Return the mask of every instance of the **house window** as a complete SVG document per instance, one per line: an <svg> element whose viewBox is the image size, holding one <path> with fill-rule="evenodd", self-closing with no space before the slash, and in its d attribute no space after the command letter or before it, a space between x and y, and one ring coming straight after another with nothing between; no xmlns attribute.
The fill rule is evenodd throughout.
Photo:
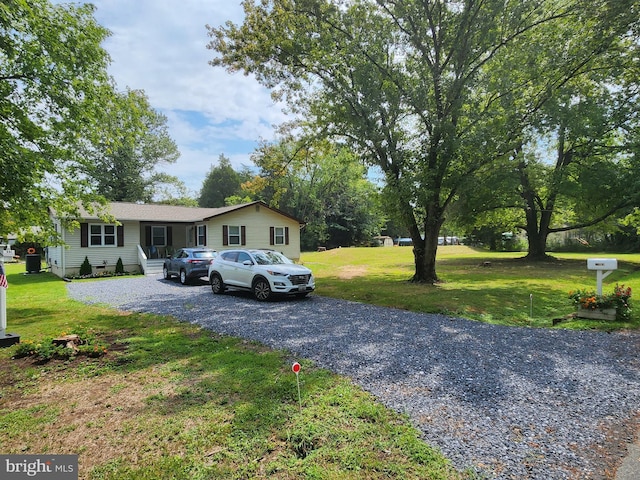
<svg viewBox="0 0 640 480"><path fill-rule="evenodd" d="M241 237L240 226L229 226L228 229L228 245L240 245L241 243Z"/></svg>
<svg viewBox="0 0 640 480"><path fill-rule="evenodd" d="M274 230L274 244L277 245L285 245L285 227L275 227Z"/></svg>
<svg viewBox="0 0 640 480"><path fill-rule="evenodd" d="M151 233L152 237L151 239L152 241L151 245L156 246L167 246L166 237L166 226L152 226Z"/></svg>
<svg viewBox="0 0 640 480"><path fill-rule="evenodd" d="M89 240L90 246L116 246L116 226L108 224L91 224L89 227Z"/></svg>
<svg viewBox="0 0 640 480"><path fill-rule="evenodd" d="M223 225L223 232L222 238L224 246L231 246L246 245L246 226L237 226Z"/></svg>
<svg viewBox="0 0 640 480"><path fill-rule="evenodd" d="M270 245L289 245L289 227L270 227Z"/></svg>
<svg viewBox="0 0 640 480"><path fill-rule="evenodd" d="M199 246L204 246L207 244L206 231L206 225L198 225L197 228L197 241L196 245Z"/></svg>

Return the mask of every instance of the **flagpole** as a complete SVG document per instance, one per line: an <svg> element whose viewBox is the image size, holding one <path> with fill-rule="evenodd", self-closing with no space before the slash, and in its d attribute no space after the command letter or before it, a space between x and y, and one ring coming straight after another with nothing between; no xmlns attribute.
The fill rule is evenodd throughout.
<svg viewBox="0 0 640 480"><path fill-rule="evenodd" d="M5 337L5 333L7 325L6 310L6 288L0 287L0 339ZM4 275L5 274L4 269L4 258L0 257L0 269Z"/></svg>
<svg viewBox="0 0 640 480"><path fill-rule="evenodd" d="M0 287L0 347L7 347L20 342L20 336L12 333L6 333L7 322L6 311L6 305L7 303L6 298L7 288L3 287ZM4 259L2 255L0 255L0 270L6 281L6 273L4 269Z"/></svg>

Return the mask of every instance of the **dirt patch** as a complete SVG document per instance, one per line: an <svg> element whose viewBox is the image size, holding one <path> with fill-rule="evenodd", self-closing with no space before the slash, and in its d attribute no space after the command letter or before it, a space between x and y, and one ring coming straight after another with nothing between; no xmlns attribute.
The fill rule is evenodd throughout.
<svg viewBox="0 0 640 480"><path fill-rule="evenodd" d="M2 441L5 452L39 454L47 452L58 454L79 454L79 477L85 479L90 470L115 458L121 458L133 465L137 463L139 447L149 443L149 431L137 428L139 414L148 415L147 399L153 396L166 397L174 394L172 385L168 387L165 376L151 368L133 373L110 374L82 379L67 380L46 379L57 374L45 374L36 387L23 396L16 392L0 399L0 409L17 411L33 409L34 415L55 416L53 421L44 421L37 426L38 431L14 432ZM179 454L179 451L168 452L163 449L162 454ZM153 415L148 422L154 423Z"/></svg>
<svg viewBox="0 0 640 480"><path fill-rule="evenodd" d="M338 273L338 277L341 279L350 279L358 277L366 276L368 270L366 266L360 266L348 265L339 268Z"/></svg>

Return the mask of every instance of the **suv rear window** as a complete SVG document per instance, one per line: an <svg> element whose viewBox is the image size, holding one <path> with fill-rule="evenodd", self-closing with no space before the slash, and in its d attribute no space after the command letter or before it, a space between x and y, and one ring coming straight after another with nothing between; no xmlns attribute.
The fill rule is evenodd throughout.
<svg viewBox="0 0 640 480"><path fill-rule="evenodd" d="M209 251L197 251L199 252L194 252L193 255L194 258L214 258L215 256L215 252Z"/></svg>

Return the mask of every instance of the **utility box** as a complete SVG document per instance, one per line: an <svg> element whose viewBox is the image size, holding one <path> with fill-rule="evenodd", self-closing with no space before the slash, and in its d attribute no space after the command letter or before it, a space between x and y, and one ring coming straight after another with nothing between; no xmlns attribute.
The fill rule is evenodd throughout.
<svg viewBox="0 0 640 480"><path fill-rule="evenodd" d="M590 259L587 259L587 270L595 270L597 276L596 280L597 284L596 287L596 291L598 295L602 295L602 284L603 280L615 270L617 269L617 259L605 258L594 258Z"/></svg>
<svg viewBox="0 0 640 480"><path fill-rule="evenodd" d="M40 273L41 269L41 254L27 254L25 257L26 265L26 269L27 273Z"/></svg>
<svg viewBox="0 0 640 480"><path fill-rule="evenodd" d="M587 260L587 270L617 270L617 259L605 258L592 258Z"/></svg>

